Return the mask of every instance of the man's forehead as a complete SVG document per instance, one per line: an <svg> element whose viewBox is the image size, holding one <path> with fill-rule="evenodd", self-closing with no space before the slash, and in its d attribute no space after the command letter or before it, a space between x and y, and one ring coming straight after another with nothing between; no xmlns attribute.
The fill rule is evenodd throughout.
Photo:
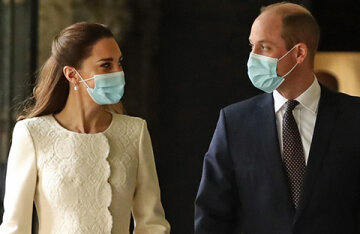
<svg viewBox="0 0 360 234"><path fill-rule="evenodd" d="M282 23L282 16L273 11L269 11L261 14L256 18L253 24L253 25L257 23L262 25L266 27L277 28L281 29Z"/></svg>
<svg viewBox="0 0 360 234"><path fill-rule="evenodd" d="M270 38L276 36L281 36L282 21L280 15L264 13L262 14L256 18L252 26L250 36L250 40L255 40L255 37L257 41L264 40L270 40L266 38Z"/></svg>

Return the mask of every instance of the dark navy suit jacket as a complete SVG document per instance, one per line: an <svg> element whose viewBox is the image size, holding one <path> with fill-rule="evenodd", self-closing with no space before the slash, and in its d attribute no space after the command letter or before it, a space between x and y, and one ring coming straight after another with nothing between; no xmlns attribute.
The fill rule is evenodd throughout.
<svg viewBox="0 0 360 234"><path fill-rule="evenodd" d="M360 233L359 217L360 189L360 98L354 97L339 93L334 93L322 87L316 123L310 149L302 195L299 207L295 210L292 204L279 146L272 94L263 94L242 102L236 103L221 110L220 117L209 149L205 156L202 177L195 204L195 234L230 234L234 233L253 234L351 234Z"/></svg>

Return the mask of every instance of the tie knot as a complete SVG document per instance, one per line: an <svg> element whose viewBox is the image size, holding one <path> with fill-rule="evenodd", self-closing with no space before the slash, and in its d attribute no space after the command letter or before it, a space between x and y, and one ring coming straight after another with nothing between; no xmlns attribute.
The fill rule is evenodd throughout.
<svg viewBox="0 0 360 234"><path fill-rule="evenodd" d="M299 102L295 100L288 100L286 103L286 112L291 111L299 104Z"/></svg>

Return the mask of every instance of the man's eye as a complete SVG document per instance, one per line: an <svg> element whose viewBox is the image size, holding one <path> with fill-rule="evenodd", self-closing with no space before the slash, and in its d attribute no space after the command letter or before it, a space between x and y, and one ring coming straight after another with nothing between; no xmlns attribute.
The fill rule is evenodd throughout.
<svg viewBox="0 0 360 234"><path fill-rule="evenodd" d="M261 46L262 50L268 50L270 48L268 47L263 45Z"/></svg>

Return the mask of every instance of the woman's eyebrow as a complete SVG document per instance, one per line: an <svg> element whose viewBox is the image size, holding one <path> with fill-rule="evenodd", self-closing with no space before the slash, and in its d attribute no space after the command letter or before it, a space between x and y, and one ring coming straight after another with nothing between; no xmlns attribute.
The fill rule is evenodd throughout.
<svg viewBox="0 0 360 234"><path fill-rule="evenodd" d="M102 61L113 61L113 58L109 57L110 58L103 58L98 60L97 62Z"/></svg>

